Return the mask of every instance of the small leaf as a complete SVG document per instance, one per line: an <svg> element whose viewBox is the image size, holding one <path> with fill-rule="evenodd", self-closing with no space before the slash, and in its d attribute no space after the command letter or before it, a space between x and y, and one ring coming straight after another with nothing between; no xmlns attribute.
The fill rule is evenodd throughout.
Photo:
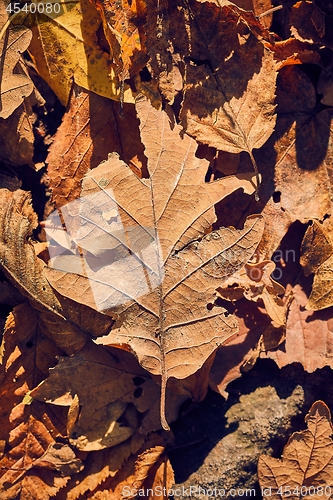
<svg viewBox="0 0 333 500"><path fill-rule="evenodd" d="M66 428L61 413L36 401L28 406L21 401L25 395L47 375L49 367L55 363L55 355L63 353L41 331L37 312L27 304L21 304L14 309L7 319L4 334L4 347L5 351L2 368L1 401L0 419L1 417L0 439L7 441L6 452L0 462L1 477L0 482L0 498L6 500L17 498L21 491L26 489L35 500L46 500L57 493L67 482L68 478L56 477L52 471L46 471L41 475L35 473L31 469L35 461L41 457L50 444L54 443L56 436L65 436Z"/></svg>
<svg viewBox="0 0 333 500"><path fill-rule="evenodd" d="M108 331L112 320L92 311L88 314L82 314L84 306L74 306L71 302L56 296L45 277L43 273L44 263L36 255L30 239L32 232L37 226L37 216L33 210L29 192L14 188L7 177L2 179L3 184L8 185L8 189L4 188L0 189L0 218L3 222L2 231L0 235L0 266L3 271L23 294L28 297L34 307L42 312L40 320L40 327L46 335L54 339L58 346L70 353L82 347L90 336L99 334Z"/></svg>
<svg viewBox="0 0 333 500"><path fill-rule="evenodd" d="M159 393L159 386L151 379L150 375L141 368L133 356L125 351L117 349L112 349L108 352L101 347L87 342L85 347L78 353L71 357L60 357L57 366L50 371L50 376L29 394L35 399L56 405L71 407L68 416L71 442L79 449L85 451L99 450L109 447L113 447L126 440L143 425L145 434L160 427L158 407ZM179 404L174 397L172 402L176 409L170 406L168 416L172 421L177 414L178 407L183 401L183 396L179 394ZM136 408L136 414L127 414L129 405ZM73 412L73 407L80 405L80 411Z"/></svg>
<svg viewBox="0 0 333 500"><path fill-rule="evenodd" d="M98 94L112 99L119 100L123 97L125 102L134 102L131 90L126 86L123 95L108 54L103 51L98 44L97 31L101 23L100 15L94 6L88 0L74 1L60 3L62 9L58 15L53 8L50 14L45 13L29 19L29 23L31 23L33 36L29 50L41 76L47 82L63 104L67 105L73 80L82 87Z"/></svg>
<svg viewBox="0 0 333 500"><path fill-rule="evenodd" d="M304 290L297 284L292 290L293 301L291 303L286 326L286 339L284 344L281 349L275 349L266 353L267 357L274 360L280 368L292 363L300 363L306 371L311 373L326 366L333 368L333 339L331 322L332 312L332 308L319 311L313 311L307 309L308 298Z"/></svg>
<svg viewBox="0 0 333 500"><path fill-rule="evenodd" d="M81 182L83 177L89 169L95 168L101 161L106 160L110 151L115 151L133 168L139 172L145 159L138 129L139 123L135 113L134 105L124 103L123 107L122 116L120 116L120 105L116 102L84 89L73 83L68 109L50 147L48 156L46 161L48 165L48 174L52 191L52 199L57 208L79 197L81 189Z"/></svg>
<svg viewBox="0 0 333 500"><path fill-rule="evenodd" d="M115 64L115 71L121 82L137 74L145 65L147 58L145 51L145 46L146 36L143 29L146 13L146 4L144 0L122 0L118 2L111 2L104 0L94 0L92 1L98 8L102 17L105 36L109 44L111 56Z"/></svg>
<svg viewBox="0 0 333 500"><path fill-rule="evenodd" d="M21 55L28 47L32 38L32 32L22 26L18 26L9 29L0 41L0 79L1 83L0 88L0 118L6 119L18 108L25 98L31 94L34 88L33 82L28 75L21 60ZM5 3L1 1L0 8L0 26L5 25L8 16L5 10Z"/></svg>
<svg viewBox="0 0 333 500"><path fill-rule="evenodd" d="M33 127L36 120L35 110L41 107L44 103L43 99L35 88L34 91L27 97L24 100L6 120L0 120L1 125L0 146L0 158L8 164L16 166L23 165L28 165L34 169L36 168L33 162L34 150L34 142L35 140Z"/></svg>
<svg viewBox="0 0 333 500"><path fill-rule="evenodd" d="M257 174L256 163L252 153L253 149L261 147L273 133L276 121L275 108L274 104L277 73L273 53L266 49L258 38L265 36L263 28L256 20L252 14L244 12L231 3L220 6L218 2L201 1L188 3L191 34L187 51L192 63L187 64L184 91L184 98L181 111L181 120L186 132L200 142L224 151L235 153L245 151L249 154L254 168Z"/></svg>
<svg viewBox="0 0 333 500"><path fill-rule="evenodd" d="M331 478L333 473L333 450L331 414L327 406L321 401L316 401L305 418L308 429L304 431L293 433L284 449L282 460L263 455L259 458L258 469L259 482L265 497L274 500L290 498L310 497L312 491L325 491L325 485L330 485ZM320 497L319 492L316 497Z"/></svg>
<svg viewBox="0 0 333 500"><path fill-rule="evenodd" d="M77 458L74 452L69 445L65 444L57 443L51 443L43 455L33 463L33 467L46 468L53 470L59 471L64 476L70 476L79 472L83 469L84 465L83 465L81 460Z"/></svg>

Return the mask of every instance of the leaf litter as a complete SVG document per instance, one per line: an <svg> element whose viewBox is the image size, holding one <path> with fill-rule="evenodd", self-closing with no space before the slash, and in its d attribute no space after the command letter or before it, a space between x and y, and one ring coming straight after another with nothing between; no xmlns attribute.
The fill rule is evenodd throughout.
<svg viewBox="0 0 333 500"><path fill-rule="evenodd" d="M209 386L227 397L228 384L266 354L280 366L298 361L311 373L319 366L331 366L331 257L332 107L331 91L332 47L331 2L296 2L289 8L272 8L271 1L225 1L125 2L60 2L61 15L17 15L2 39L0 155L7 175L1 175L1 205L0 264L6 280L18 287L16 307L8 319L1 348L4 408L1 444L3 450L2 498L26 497L27 490L36 498L119 498L125 486L141 488L171 487L175 479L165 451L173 434L161 431L177 419L180 406L189 397L198 402L204 398ZM55 212L41 216L48 244L33 244L38 222L26 183L19 183L25 163L37 170L33 149L37 145L36 104L48 103L48 92L40 98L31 67L48 82L67 109L46 159ZM315 403L308 416L309 434L304 434L304 442L318 443L318 474L298 481L301 486L331 475L330 469L320 465L327 456L321 450L319 428L327 438L330 428L329 411L322 402ZM301 252L295 246L298 268L289 275L290 265L281 250L284 239L294 231L295 221L302 223ZM263 485L279 484L281 467L262 457L258 472ZM299 475L297 464L288 462L292 443L285 450L285 471L290 481ZM22 341L25 322L35 333ZM31 60L27 64L21 54L28 48ZM3 27L9 18L2 3Z"/></svg>

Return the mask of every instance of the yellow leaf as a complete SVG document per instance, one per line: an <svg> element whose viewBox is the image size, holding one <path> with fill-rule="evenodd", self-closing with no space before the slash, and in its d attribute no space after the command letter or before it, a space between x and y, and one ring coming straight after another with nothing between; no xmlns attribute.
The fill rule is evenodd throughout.
<svg viewBox="0 0 333 500"><path fill-rule="evenodd" d="M101 19L97 9L87 0L82 0L78 2L61 3L61 9L58 15L54 7L60 3L53 3L54 8L50 14L38 14L37 20L32 28L33 38L29 50L33 58L39 73L49 84L64 105L66 105L68 101L73 79L79 85L97 94L116 100L122 100L122 90L111 63L109 56L99 47L96 33L101 24ZM127 86L124 90L123 97L124 102L134 102L131 90Z"/></svg>

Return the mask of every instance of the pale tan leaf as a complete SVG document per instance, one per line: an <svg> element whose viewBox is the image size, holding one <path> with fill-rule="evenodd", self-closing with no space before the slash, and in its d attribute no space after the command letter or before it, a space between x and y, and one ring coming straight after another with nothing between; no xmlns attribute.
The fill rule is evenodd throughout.
<svg viewBox="0 0 333 500"><path fill-rule="evenodd" d="M0 266L22 293L29 298L34 307L42 311L40 326L46 335L53 337L58 345L70 352L82 347L90 335L99 334L103 331L107 332L111 323L107 318L93 312L83 315L84 306L79 307L75 306L69 301L61 302L61 297L57 297L50 286L43 273L44 263L36 257L33 244L29 240L33 230L37 225L37 217L31 206L30 193L18 189L12 190L2 188L0 192L0 219L2 223L2 230L0 236Z"/></svg>
<svg viewBox="0 0 333 500"><path fill-rule="evenodd" d="M71 357L65 358L61 357L56 367L50 371L50 376L35 389L29 393L34 399L57 405L70 407L69 419L71 420L69 437L72 443L79 449L85 451L99 450L108 447L113 447L126 440L138 430L145 434L160 428L159 409L160 387L139 365L131 354L119 349L112 349L108 352L103 348L92 343L87 343L85 347L78 353ZM185 390L181 391L173 391L167 399L168 403L167 415L170 422L175 420L180 405L188 395ZM80 405L80 413L73 417L73 403Z"/></svg>
<svg viewBox="0 0 333 500"><path fill-rule="evenodd" d="M215 289L253 255L264 226L260 217L249 218L243 230L225 228L206 236L202 240L188 244L208 230L215 218L214 204L238 188L254 191L248 175L228 177L212 183L205 183L206 161L195 158L196 142L181 132L179 126L170 127L168 115L154 108L142 97L137 104L141 125L141 135L148 160L149 179L138 179L115 154L84 178L81 199L64 206L61 212L68 233L57 229L48 231L49 238L57 241L62 234L68 238L62 249L56 245L53 253L50 247L51 268L45 270L48 279L60 294L108 314L117 319L113 332L98 341L105 344L126 344L135 353L143 367L154 374L162 375L162 402L164 406L166 381L169 377L186 378L200 368L217 347L233 334L237 328L233 318L226 315L224 309L213 305L216 297ZM61 228L60 216L56 213L52 219L55 227ZM75 252L79 246L84 255Z"/></svg>

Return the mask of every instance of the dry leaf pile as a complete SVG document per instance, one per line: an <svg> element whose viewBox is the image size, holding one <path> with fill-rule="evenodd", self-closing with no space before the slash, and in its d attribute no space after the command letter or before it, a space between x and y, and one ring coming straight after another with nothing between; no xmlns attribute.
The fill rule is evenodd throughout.
<svg viewBox="0 0 333 500"><path fill-rule="evenodd" d="M173 444L170 424L177 420L181 404L189 398L201 402L210 387L225 396L228 383L252 366L260 355L273 358L280 367L299 361L308 372L332 364L333 249L332 226L333 2L303 1L291 3L249 0L110 1L98 0L43 2L37 14L29 2L14 12L13 4L0 0L0 84L0 266L2 274L0 294L6 318L1 349L1 499L107 499L134 498L138 489L171 488L175 480L166 449ZM322 403L315 403L307 418L309 428L298 441L294 436L287 445L283 465L262 457L258 471L264 488L278 488L288 473L299 487L333 474L325 458L331 448L329 411ZM293 459L303 439L305 451L311 448L324 466L313 475L301 477L304 464ZM53 123L63 104L62 122Z"/></svg>

